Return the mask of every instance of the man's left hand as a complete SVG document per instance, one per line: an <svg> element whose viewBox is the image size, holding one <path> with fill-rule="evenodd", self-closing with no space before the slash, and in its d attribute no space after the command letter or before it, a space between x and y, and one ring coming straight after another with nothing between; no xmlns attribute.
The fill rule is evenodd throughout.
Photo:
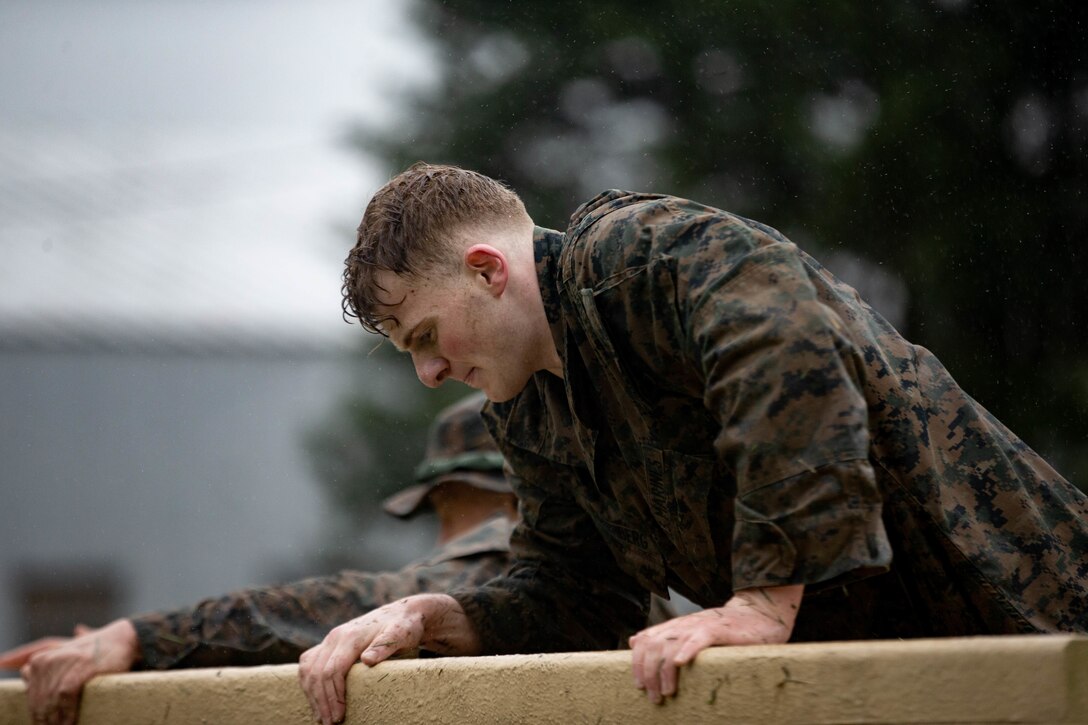
<svg viewBox="0 0 1088 725"><path fill-rule="evenodd" d="M721 645L776 644L788 642L804 591L803 584L778 587L753 588L739 591L723 606L676 618L646 629L631 637L628 643L632 649L633 674L636 687L646 690L649 699L656 704L677 692L678 668L688 664L705 648Z"/></svg>

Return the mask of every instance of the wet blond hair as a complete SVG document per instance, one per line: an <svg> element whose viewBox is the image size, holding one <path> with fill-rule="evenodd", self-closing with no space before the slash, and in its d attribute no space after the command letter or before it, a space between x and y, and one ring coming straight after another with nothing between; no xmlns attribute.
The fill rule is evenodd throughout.
<svg viewBox="0 0 1088 725"><path fill-rule="evenodd" d="M355 317L368 332L386 335L381 324L397 320L388 308L397 304L379 295L386 290L377 283L377 273L387 271L404 278L418 278L427 274L458 269L460 257L454 236L463 229L517 224L528 218L524 205L516 193L501 183L480 173L456 167L418 162L396 176L375 193L368 205L358 228L357 240L345 261L342 290L342 308L345 319Z"/></svg>

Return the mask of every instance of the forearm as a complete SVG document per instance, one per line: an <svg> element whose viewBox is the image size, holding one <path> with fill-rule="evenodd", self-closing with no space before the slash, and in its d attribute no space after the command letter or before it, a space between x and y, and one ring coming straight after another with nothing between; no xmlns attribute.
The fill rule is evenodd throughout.
<svg viewBox="0 0 1088 725"><path fill-rule="evenodd" d="M777 623L787 639L791 633L799 611L805 587L800 585L756 587L736 591L725 607L748 608L765 619Z"/></svg>
<svg viewBox="0 0 1088 725"><path fill-rule="evenodd" d="M451 656L473 656L481 654L481 645L476 629L457 599L447 594L423 594L408 599L417 610L423 625L423 636L420 642L420 649Z"/></svg>
<svg viewBox="0 0 1088 725"><path fill-rule="evenodd" d="M379 606L418 592L420 578L410 571L394 574L371 574L347 571L326 577L316 577L281 586L242 590L202 601L194 607L148 614L131 618L138 636L141 667L149 669L293 663L304 650L320 642L332 627L366 613Z"/></svg>
<svg viewBox="0 0 1088 725"><path fill-rule="evenodd" d="M137 634L131 620L123 618L115 620L100 628L88 632L85 636L95 639L94 651L97 659L109 658L114 665L126 665L128 670L139 666L141 656Z"/></svg>
<svg viewBox="0 0 1088 725"><path fill-rule="evenodd" d="M164 669L286 663L294 661L304 649L283 627L267 626L252 598L236 596L226 596L213 600L206 600L193 608L139 615L131 619L137 635L140 662L138 666L143 669Z"/></svg>

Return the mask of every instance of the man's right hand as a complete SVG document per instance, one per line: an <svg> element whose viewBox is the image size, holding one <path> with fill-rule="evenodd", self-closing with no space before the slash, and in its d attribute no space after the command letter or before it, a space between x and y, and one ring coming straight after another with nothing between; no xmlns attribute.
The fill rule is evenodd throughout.
<svg viewBox="0 0 1088 725"><path fill-rule="evenodd" d="M79 700L84 684L97 675L128 671L137 659L138 647L136 632L130 621L121 618L97 630L78 626L74 638L48 637L0 654L0 669L18 669L27 687L28 706L33 722L45 722L63 725L74 725L78 717Z"/></svg>
<svg viewBox="0 0 1088 725"><path fill-rule="evenodd" d="M405 598L376 609L331 630L322 643L301 654L299 665L300 683L309 701L314 717L325 725L342 722L346 713L346 677L351 667L360 661L370 667L397 654L413 653L422 647L443 654L470 655L478 653L479 645L475 632L457 601L446 594L422 594Z"/></svg>

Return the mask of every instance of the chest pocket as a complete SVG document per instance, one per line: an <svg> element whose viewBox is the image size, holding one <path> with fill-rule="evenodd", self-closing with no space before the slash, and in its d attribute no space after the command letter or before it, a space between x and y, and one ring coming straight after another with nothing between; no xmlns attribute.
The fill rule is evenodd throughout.
<svg viewBox="0 0 1088 725"><path fill-rule="evenodd" d="M650 528L640 525L637 518L633 516L623 501L598 499L594 501L587 501L583 504L622 569L636 579L642 587L657 594L664 596L667 590L666 565Z"/></svg>
<svg viewBox="0 0 1088 725"><path fill-rule="evenodd" d="M719 478L714 458L658 449L644 443L643 452L649 508L657 524L666 532L677 551L700 571L707 572L717 570L717 558L709 511L710 488ZM731 505L733 499L731 495L724 498Z"/></svg>
<svg viewBox="0 0 1088 725"><path fill-rule="evenodd" d="M593 290L577 290L574 307L582 332L578 352L587 368L599 395L599 404L607 419L604 423L615 436L616 455L623 460L600 465L608 452L597 450L597 466L615 492L622 507L619 517L630 525L642 519L645 530L652 533L659 556L667 560L668 568L694 590L708 593L721 591L721 584L728 582L728 565L720 572L708 503L711 485L729 485L720 474L712 449L705 456L660 448L659 442L668 438L655 433L654 426L690 426L691 421L659 421L660 414L641 398L626 374L599 315ZM725 511L728 521L719 521L727 538L732 529L731 511ZM731 509L732 494L723 499Z"/></svg>

